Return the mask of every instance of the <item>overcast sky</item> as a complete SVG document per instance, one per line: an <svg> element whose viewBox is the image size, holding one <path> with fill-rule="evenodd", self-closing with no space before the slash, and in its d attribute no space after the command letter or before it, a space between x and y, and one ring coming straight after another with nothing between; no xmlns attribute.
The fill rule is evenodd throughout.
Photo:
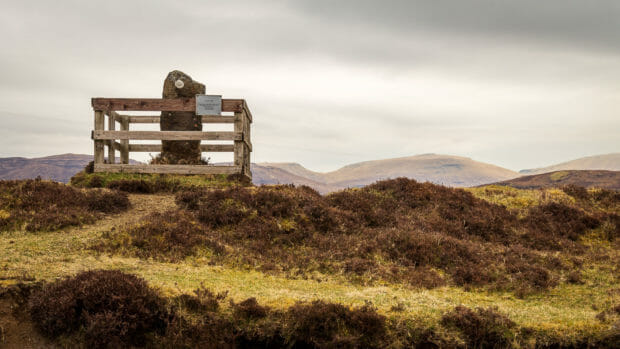
<svg viewBox="0 0 620 349"><path fill-rule="evenodd" d="M358 0L258 1L54 1L0 0L0 157L15 156L35 157L62 153L93 153L90 137L93 120L90 97L160 97L163 80L170 70L179 69L207 85L207 93L247 99L253 115L254 162L298 162L313 170L325 171L358 161L432 153L460 155L516 170L543 166L583 156L620 151L620 0L585 0L494 0L362 1Z"/></svg>

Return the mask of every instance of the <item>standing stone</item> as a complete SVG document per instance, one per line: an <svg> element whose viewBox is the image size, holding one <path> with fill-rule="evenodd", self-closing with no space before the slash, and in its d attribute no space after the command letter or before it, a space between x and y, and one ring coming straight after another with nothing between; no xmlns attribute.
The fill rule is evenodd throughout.
<svg viewBox="0 0 620 349"><path fill-rule="evenodd" d="M158 162L170 164L200 164L201 160L200 141L164 141L162 143L162 152ZM205 94L205 85L195 81L188 75L178 70L174 70L168 74L164 82L162 98L172 98L195 97L196 94ZM160 131L202 131L202 126L201 117L192 112L177 112L161 111Z"/></svg>

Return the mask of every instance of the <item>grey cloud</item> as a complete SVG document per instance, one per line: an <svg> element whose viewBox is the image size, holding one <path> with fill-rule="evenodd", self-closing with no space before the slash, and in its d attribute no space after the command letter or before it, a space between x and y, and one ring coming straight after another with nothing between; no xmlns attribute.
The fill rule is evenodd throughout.
<svg viewBox="0 0 620 349"><path fill-rule="evenodd" d="M296 2L300 9L322 19L356 22L392 31L417 32L459 34L463 33L486 36L497 36L512 39L523 37L529 40L545 40L580 46L593 46L617 50L620 46L620 23L617 19L620 15L620 3L614 0L587 1L579 0L551 0L547 1L531 0L474 0L464 1L442 0L387 0L383 1L365 0L348 0L340 1L318 0L303 0Z"/></svg>
<svg viewBox="0 0 620 349"><path fill-rule="evenodd" d="M0 113L0 124L7 125L2 134L4 155L17 155L66 151L91 152L87 134L93 120L88 98L95 96L153 97L161 93L161 81L169 69L180 68L225 96L247 98L256 117L253 131L256 161L299 161L322 171L352 161L429 152L443 152L487 159L516 169L537 166L527 162L535 148L537 161L552 161L561 152L552 149L554 144L563 149L560 155L618 151L619 144L617 116L620 73L620 2L613 0L587 1L563 0L535 1L480 0L384 1L350 0L332 1L107 1L11 1L0 4L0 108L12 114ZM62 139L50 148L41 140L62 133ZM585 140L579 146L569 144L567 130L575 130L570 136ZM73 123L61 130L53 118ZM32 138L28 143L13 135L20 133ZM14 114L36 116L13 121Z"/></svg>

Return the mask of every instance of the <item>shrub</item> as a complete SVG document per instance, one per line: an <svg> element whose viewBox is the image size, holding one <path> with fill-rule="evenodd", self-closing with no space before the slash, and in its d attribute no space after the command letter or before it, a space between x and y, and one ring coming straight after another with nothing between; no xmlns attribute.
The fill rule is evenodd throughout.
<svg viewBox="0 0 620 349"><path fill-rule="evenodd" d="M284 335L288 342L295 347L362 347L366 348L379 347L386 332L386 320L384 316L377 314L375 309L368 305L352 310L340 304L323 302L319 300L308 303L299 303L289 308L286 315Z"/></svg>
<svg viewBox="0 0 620 349"><path fill-rule="evenodd" d="M590 196L587 189L581 186L579 186L574 184L571 184L564 186L560 189L568 195L576 199L585 200L589 200Z"/></svg>
<svg viewBox="0 0 620 349"><path fill-rule="evenodd" d="M266 317L269 311L269 308L265 306L261 306L257 301L256 298L252 297L245 300L239 303L235 303L231 301L231 305L233 309L234 316L238 318L251 319L257 319Z"/></svg>
<svg viewBox="0 0 620 349"><path fill-rule="evenodd" d="M177 297L177 300L183 308L195 313L216 312L219 308L219 302L226 297L227 293L214 294L212 291L203 287L194 290L194 295L187 294L183 294Z"/></svg>
<svg viewBox="0 0 620 349"><path fill-rule="evenodd" d="M0 210L7 213L0 217L0 230L17 229L24 228L29 231L55 230L84 223L92 223L103 213L115 213L127 210L131 206L126 194L113 191L96 189L92 190L82 190L59 183L39 180L21 180L19 181L0 181Z"/></svg>
<svg viewBox="0 0 620 349"><path fill-rule="evenodd" d="M116 191L92 190L86 192L86 196L87 206L90 211L94 211L106 213L118 213L127 210L130 206L130 202L126 194Z"/></svg>
<svg viewBox="0 0 620 349"><path fill-rule="evenodd" d="M475 310L462 306L457 306L450 312L444 315L441 321L444 326L455 328L461 331L470 347L483 348L502 348L511 347L511 343L515 336L514 331L516 324L506 316L498 312L497 308L477 308Z"/></svg>
<svg viewBox="0 0 620 349"><path fill-rule="evenodd" d="M150 335L156 333L163 334L170 316L165 306L165 301L140 278L119 271L105 270L83 272L68 278L47 285L30 297L29 307L31 318L39 331L50 338L82 332L87 346L98 348L113 347L120 344L136 346L145 346Z"/></svg>
<svg viewBox="0 0 620 349"><path fill-rule="evenodd" d="M534 248L544 250L548 249L557 250L565 248L572 241L577 241L587 230L597 228L602 223L599 219L589 216L583 211L575 207L568 206L564 204L552 202L550 203L530 208L527 217L524 218L524 223L529 229L523 238ZM571 241L563 241L567 239Z"/></svg>
<svg viewBox="0 0 620 349"><path fill-rule="evenodd" d="M114 244L119 243L141 257L152 257L164 260L177 261L194 254L200 248L205 248L216 254L222 254L226 251L221 244L209 237L208 231L189 213L179 210L169 210L164 212L156 212L147 216L138 224L128 228L125 233L129 237L126 240L123 236L111 235L113 239L119 237L120 241L111 241L94 247L98 250L106 250L119 246Z"/></svg>
<svg viewBox="0 0 620 349"><path fill-rule="evenodd" d="M152 193L156 191L152 184L144 180L131 180L123 179L121 180L114 180L109 182L106 186L107 188L114 189L126 192L148 194Z"/></svg>

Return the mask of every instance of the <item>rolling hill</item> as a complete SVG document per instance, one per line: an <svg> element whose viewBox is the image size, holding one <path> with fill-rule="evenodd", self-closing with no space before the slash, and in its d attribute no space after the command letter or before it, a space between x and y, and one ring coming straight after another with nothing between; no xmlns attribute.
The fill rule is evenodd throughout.
<svg viewBox="0 0 620 349"><path fill-rule="evenodd" d="M525 175L547 173L556 171L567 170L599 170L620 171L620 153L612 153L608 154L585 157L569 161L546 167L541 168L520 170L520 173Z"/></svg>
<svg viewBox="0 0 620 349"><path fill-rule="evenodd" d="M555 172L524 176L496 183L496 184L509 186L521 189L531 189L557 187L568 185L576 185L584 187L592 187L616 190L620 190L620 171L592 170L567 170L563 171L553 171Z"/></svg>
<svg viewBox="0 0 620 349"><path fill-rule="evenodd" d="M304 177L316 182L322 183L324 187L330 191L351 187L360 187L382 179L402 177L412 178L424 182L428 181L449 186L468 187L518 177L518 173L513 171L467 158L447 155L430 154L362 162L345 166L335 171L325 173L313 172L296 163L262 163L258 165L281 169L300 177ZM287 183L282 180L276 183Z"/></svg>
<svg viewBox="0 0 620 349"><path fill-rule="evenodd" d="M0 179L24 179L35 178L39 176L43 179L48 179L60 182L67 183L73 175L82 170L93 159L93 155L67 153L63 154L37 158L12 157L6 158L0 158ZM130 160L131 163L139 163L134 160Z"/></svg>
<svg viewBox="0 0 620 349"><path fill-rule="evenodd" d="M62 154L45 157L35 158L14 157L6 158L0 158L0 179L21 179L34 178L38 176L44 179L49 179L61 182L68 182L71 176L82 170L87 163L93 159L92 155L74 154Z"/></svg>
<svg viewBox="0 0 620 349"><path fill-rule="evenodd" d="M566 169L585 170L596 170L602 168L606 170L620 170L620 153L583 158L539 169L524 170L519 173L504 168L463 157L435 154L427 154L398 158L368 161L351 164L334 171L322 173L309 170L297 163L277 163L269 162L252 164L253 180L254 184L293 184L310 186L322 193L326 193L349 187L360 187L384 179L402 177L412 178L422 182L426 181L447 186L469 187L498 182L503 184L529 188L553 185L562 185L571 183L610 188L615 186L616 174L598 171L579 171L569 174L562 180L555 182L549 176L517 178L525 174L534 175L546 171L552 172ZM21 157L0 158L0 179L23 179L38 177L67 183L72 175L78 172L92 159L92 155L78 154L63 154L29 159Z"/></svg>

